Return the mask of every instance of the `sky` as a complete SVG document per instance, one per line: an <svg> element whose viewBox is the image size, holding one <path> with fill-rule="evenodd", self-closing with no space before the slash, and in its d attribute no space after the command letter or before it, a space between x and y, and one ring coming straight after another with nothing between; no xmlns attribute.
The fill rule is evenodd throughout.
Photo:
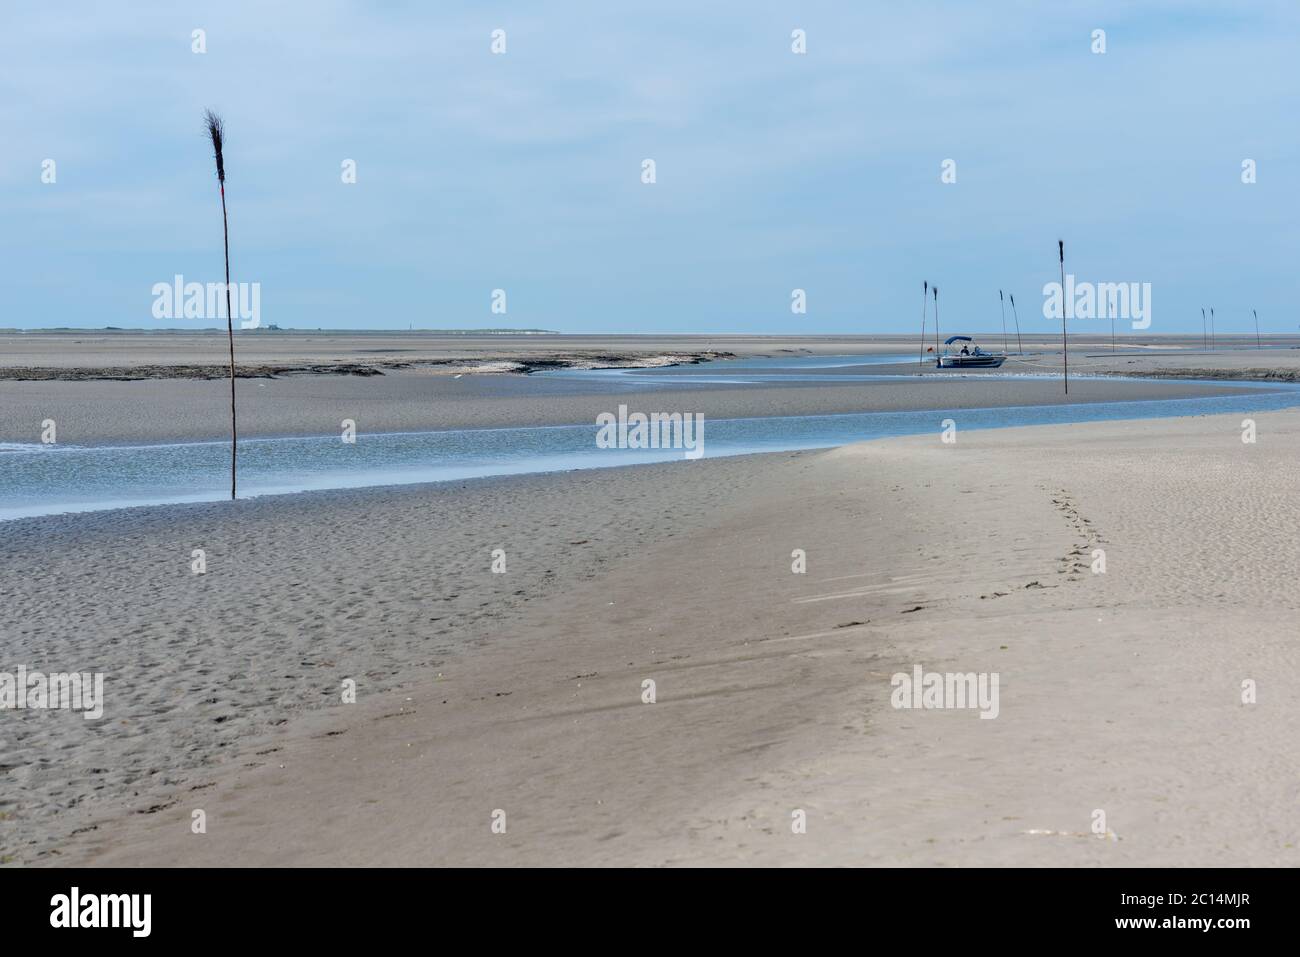
<svg viewBox="0 0 1300 957"><path fill-rule="evenodd" d="M1300 173L1300 4L1292 2L677 2L447 2L8 4L0 53L0 280L6 296L0 327L224 328L222 315L156 319L154 284L223 279L220 193L201 115L209 107L224 115L232 281L259 284L261 324L310 329L538 328L578 333L867 334L918 330L923 280L939 286L943 329L974 332L1000 329L999 288L1014 294L1026 333L1060 328L1043 315L1043 285L1058 278L1057 239L1066 240L1067 271L1082 281L1151 283L1151 333L1201 332L1200 308L1215 306L1219 333L1253 331L1252 307L1265 331L1297 333L1297 177ZM792 312L793 290L805 290L806 313ZM1241 182L1246 159L1255 161L1256 182ZM794 30L804 30L806 53L792 51ZM505 313L493 313L494 290L504 290ZM1094 30L1105 30L1105 53L1094 52ZM504 31L505 53L492 52L495 30ZM655 182L643 182L644 160L654 160ZM355 161L356 182L344 182L344 161ZM956 182L943 182L944 161L954 161Z"/></svg>

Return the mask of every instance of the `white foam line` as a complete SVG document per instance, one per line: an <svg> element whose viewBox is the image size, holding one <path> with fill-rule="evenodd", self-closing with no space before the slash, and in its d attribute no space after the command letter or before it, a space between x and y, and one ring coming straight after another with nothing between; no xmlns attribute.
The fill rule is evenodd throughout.
<svg viewBox="0 0 1300 957"><path fill-rule="evenodd" d="M871 593L872 587L849 592L814 596L792 599L792 603L799 604L853 597L861 597Z"/></svg>
<svg viewBox="0 0 1300 957"><path fill-rule="evenodd" d="M834 577L820 580L819 583L825 583L863 577L869 577L877 573L862 573L858 574Z"/></svg>
<svg viewBox="0 0 1300 957"><path fill-rule="evenodd" d="M843 576L839 576L818 580L818 584L863 577L870 577L877 574L873 572L871 573L862 573ZM888 582L896 582L912 580L921 580L928 577L923 574L917 574L915 575L893 576L888 577Z"/></svg>
<svg viewBox="0 0 1300 957"><path fill-rule="evenodd" d="M792 603L809 603L818 601L849 597L862 597L872 595L894 595L915 592L921 583L917 582L904 584L898 587L888 587L893 582L864 586L849 592L810 596L792 599Z"/></svg>

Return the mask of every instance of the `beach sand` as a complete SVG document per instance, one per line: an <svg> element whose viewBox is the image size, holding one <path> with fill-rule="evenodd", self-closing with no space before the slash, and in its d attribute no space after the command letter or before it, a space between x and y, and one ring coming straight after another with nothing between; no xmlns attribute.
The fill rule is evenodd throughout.
<svg viewBox="0 0 1300 957"><path fill-rule="evenodd" d="M0 844L7 861L54 864L448 864L1295 865L1300 834L1300 788L1293 773L1300 669L1295 643L1299 411L1257 415L1258 442L1244 445L1239 415L977 431L877 441L839 449L392 489L315 493L226 504L139 509L8 522L0 549L9 661L107 672L105 719L29 711L7 729ZM919 665L930 671L998 673L1000 714L891 708L891 676ZM190 574L190 551L207 549L207 574ZM343 679L357 680L358 703L340 703ZM791 573L793 550L806 549L807 573ZM1244 680L1258 682L1258 703L1242 704ZM490 572L495 548L506 551L506 574ZM1094 549L1105 549L1106 573L1091 572ZM206 834L191 833L193 811L205 811ZM807 833L791 833L796 810L806 813ZM645 680L655 681L656 702L642 703ZM493 833L494 811L505 812L506 833Z"/></svg>

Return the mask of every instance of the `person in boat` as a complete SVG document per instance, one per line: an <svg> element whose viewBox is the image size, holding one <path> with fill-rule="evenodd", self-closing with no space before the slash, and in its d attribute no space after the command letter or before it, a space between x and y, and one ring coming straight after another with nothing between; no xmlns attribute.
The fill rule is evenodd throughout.
<svg viewBox="0 0 1300 957"><path fill-rule="evenodd" d="M965 345L963 345L960 354L964 356L970 355L969 348Z"/></svg>

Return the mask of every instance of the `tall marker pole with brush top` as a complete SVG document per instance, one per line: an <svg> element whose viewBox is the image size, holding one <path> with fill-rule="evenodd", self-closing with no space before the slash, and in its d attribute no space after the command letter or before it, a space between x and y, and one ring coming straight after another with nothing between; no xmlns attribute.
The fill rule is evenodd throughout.
<svg viewBox="0 0 1300 957"><path fill-rule="evenodd" d="M925 337L926 315L928 295L928 281L923 282L923 307L920 346L918 365L924 367Z"/></svg>
<svg viewBox="0 0 1300 957"><path fill-rule="evenodd" d="M1007 339L1007 335L1005 323L1005 302L1002 290L999 290L1000 307L1004 341L1004 356L1009 351Z"/></svg>
<svg viewBox="0 0 1300 957"><path fill-rule="evenodd" d="M1064 266L1063 240L1058 240L1061 280L1061 296L1063 343L1064 392L1068 395L1068 339L1066 323L1065 281Z"/></svg>
<svg viewBox="0 0 1300 957"><path fill-rule="evenodd" d="M1212 306L1210 309L1210 339L1211 349L1216 348L1215 331L1215 311Z"/></svg>
<svg viewBox="0 0 1300 957"><path fill-rule="evenodd" d="M1256 310L1252 309L1252 315L1253 313L1256 329L1257 345L1257 349L1262 349L1262 345L1260 340L1260 336L1258 318Z"/></svg>
<svg viewBox="0 0 1300 957"><path fill-rule="evenodd" d="M937 301L938 293L937 287L931 287L934 300L935 320L935 345L936 363L937 365L939 354L939 313Z"/></svg>
<svg viewBox="0 0 1300 957"><path fill-rule="evenodd" d="M1008 294L1013 312L1013 317L1017 333L1018 347L1018 353L1023 356L1023 345L1021 341L1021 337L1018 322L1018 315L1017 313L1013 294Z"/></svg>
<svg viewBox="0 0 1300 957"><path fill-rule="evenodd" d="M213 146L222 204L223 220L223 241L225 257L225 287L227 311L230 369L231 422L232 437L231 460L231 501L236 499L236 477L237 439L235 393L235 364L233 344L233 324L231 308L228 233L228 226L224 188L224 169L223 148L224 126L220 117L207 109L204 118Z"/></svg>

